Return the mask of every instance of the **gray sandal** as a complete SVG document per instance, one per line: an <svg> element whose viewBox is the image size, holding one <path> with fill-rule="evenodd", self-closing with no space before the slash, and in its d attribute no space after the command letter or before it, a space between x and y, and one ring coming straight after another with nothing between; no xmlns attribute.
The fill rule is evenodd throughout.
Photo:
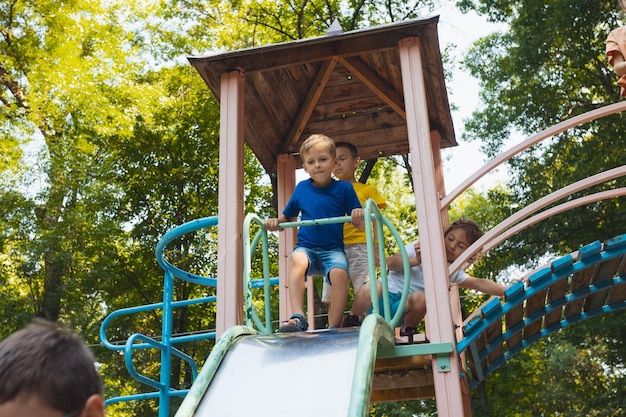
<svg viewBox="0 0 626 417"><path fill-rule="evenodd" d="M278 331L280 333L303 332L308 329L308 323L301 314L294 314L285 322L285 324L280 327Z"/></svg>

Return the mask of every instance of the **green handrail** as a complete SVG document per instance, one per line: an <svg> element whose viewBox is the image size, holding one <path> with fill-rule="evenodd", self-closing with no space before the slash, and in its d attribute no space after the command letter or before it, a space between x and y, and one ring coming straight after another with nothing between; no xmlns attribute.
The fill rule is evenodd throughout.
<svg viewBox="0 0 626 417"><path fill-rule="evenodd" d="M263 221L256 215L251 213L246 216L244 220L243 236L244 252L244 270L243 274L244 284L244 303L246 322L246 326L256 325L256 328L263 334L272 334L271 319L270 279L267 230ZM262 242L264 303L265 305L265 323L262 323L252 302L251 267L251 260L260 239ZM253 223L258 225L261 229L256 234L252 244L250 241L250 228Z"/></svg>
<svg viewBox="0 0 626 417"><path fill-rule="evenodd" d="M399 305L404 306L408 297L410 278L410 266L404 243L398 232L393 225L380 211L373 199L367 199L364 205L366 236L367 240L368 262L370 277L377 277L374 253L374 243L372 227L372 218L374 219L378 236L383 236L383 225L385 225L392 234L399 248L403 260L404 280L403 290ZM376 285L370 285L372 305L373 313L383 316L392 328L396 326L403 314L403 309L398 309L393 317L391 315L388 293L388 283L387 278L388 274L386 262L380 262L380 278L382 290L383 312L380 312L377 287ZM385 249L383 240L379 239L378 243L379 255L379 259L385 260Z"/></svg>
<svg viewBox="0 0 626 417"><path fill-rule="evenodd" d="M270 303L270 280L267 231L264 221L255 214L250 213L245 217L243 232L244 256L244 295L246 326L255 326L262 334L272 334ZM382 238L375 242L374 236L383 236L383 225L390 231L398 246L403 259L404 275L404 285L399 305L405 305L408 296L410 273L410 267L403 241L393 224L380 211L374 200L368 198L364 205L365 226L368 256L368 265L370 277L377 277L377 267L374 253L376 242L378 246L378 259L385 260L385 242ZM265 323L261 321L252 300L251 287L251 260L260 240L262 243L264 301L265 305ZM380 278L382 289L383 312L380 312L379 299L376 285L371 285L372 309L374 313L383 317L392 328L396 326L402 317L403 312L401 308L391 317L387 280L388 271L385 262L380 263ZM280 223L279 228L307 227L317 225L352 222L351 216L339 216L339 217L297 221ZM251 241L250 232L252 225L257 225L259 230ZM376 235L372 228L376 226Z"/></svg>
<svg viewBox="0 0 626 417"><path fill-rule="evenodd" d="M374 313L367 316L363 321L359 335L358 345L348 413L348 417L363 417L369 415L369 406L373 380L375 361L377 355L379 344L388 349L393 349L394 345L394 331L380 315Z"/></svg>

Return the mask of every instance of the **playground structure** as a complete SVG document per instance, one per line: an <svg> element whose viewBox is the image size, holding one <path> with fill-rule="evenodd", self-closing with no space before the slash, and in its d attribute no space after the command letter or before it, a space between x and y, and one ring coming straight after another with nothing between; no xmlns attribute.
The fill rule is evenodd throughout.
<svg viewBox="0 0 626 417"><path fill-rule="evenodd" d="M105 346L124 351L130 374L158 391L125 399L159 398L161 417L169 414L169 398L187 396L177 414L182 417L207 408L203 398L224 398L210 390L225 388L228 380L223 374L232 371L227 358L255 343L264 346L266 358L279 348L305 360L310 352L345 339L347 356L356 357L352 368L335 371L352 384L342 403L335 405L336 415L365 416L369 402L435 397L440 416L470 416L469 390L512 355L539 338L582 319L626 307L625 235L603 244L595 242L542 268L508 288L504 302L493 298L455 330L455 324L462 323L457 293L436 277L453 273L478 250L488 251L522 229L559 212L591 202L626 195L623 187L585 197L540 211L578 191L626 175L626 165L607 171L555 192L516 213L481 238L448 268L443 251L443 231L447 206L483 175L528 147L572 127L626 109L626 103L619 103L570 119L531 138L486 165L449 194L445 193L439 148L456 145L436 33L436 17L278 45L189 59L221 102L219 216L186 224L164 236L157 248L157 258L165 271L164 303L127 309L108 316L100 331ZM284 206L295 183L296 150L307 135L317 131L357 144L364 159L373 160L380 156L410 153L425 277L428 312L427 321L429 343L396 347L393 338L393 318L374 313L359 331L314 331L305 343L293 348L298 335L274 336L262 322L255 323L244 295L245 257L250 252L245 239L243 204L243 145L245 140L277 183L279 211ZM217 305L217 332L194 335L193 339L221 337L200 372L191 358L175 346L191 339L171 337L171 309L213 300ZM195 276L177 268L163 258L162 250L173 238L200 228L218 226L218 279ZM122 348L108 343L105 329L117 316L155 308L163 309L163 331L160 343L139 333L130 337ZM139 349L160 349L162 358L161 381L154 381L136 372L131 353ZM170 282L181 278L202 285L218 286L216 298L173 301ZM197 379L190 391L170 389L169 366L171 354L189 362ZM279 236L279 259L285 259L296 239L288 229ZM287 293L280 284L280 319L289 317ZM413 371L408 382L392 372L398 366ZM262 282L251 282L249 286L270 286L277 282L266 276ZM286 277L286 262L279 263L279 277ZM336 370L335 362L328 361L325 375ZM245 365L254 366L256 374L263 372L258 361ZM378 225L385 222L371 209ZM264 416L257 399L255 412ZM213 408L210 415L240 415L222 414ZM290 415L308 415L304 409ZM319 364L319 357L310 360Z"/></svg>

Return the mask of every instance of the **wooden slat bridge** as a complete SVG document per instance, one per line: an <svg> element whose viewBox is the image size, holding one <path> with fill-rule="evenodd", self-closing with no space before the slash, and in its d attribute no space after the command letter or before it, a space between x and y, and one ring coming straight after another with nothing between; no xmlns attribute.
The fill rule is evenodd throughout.
<svg viewBox="0 0 626 417"><path fill-rule="evenodd" d="M468 378L472 389L500 365L515 354L541 338L570 325L585 319L626 308L626 233L603 243L597 241L582 247L579 251L558 259L511 286L505 292L504 302L494 297L488 301L464 323L464 337L457 345L458 354L465 352L468 365Z"/></svg>

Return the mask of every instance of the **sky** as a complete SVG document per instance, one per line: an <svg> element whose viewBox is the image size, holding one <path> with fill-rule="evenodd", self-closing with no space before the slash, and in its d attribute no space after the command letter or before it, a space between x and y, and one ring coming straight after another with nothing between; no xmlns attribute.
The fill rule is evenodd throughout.
<svg viewBox="0 0 626 417"><path fill-rule="evenodd" d="M485 154L480 151L480 143L474 142L465 142L461 140L464 127L464 120L470 117L472 112L480 106L478 81L465 72L457 70L453 72L453 78L447 84L449 95L449 101L457 106L457 110L452 112L456 138L459 146L442 150L442 154L446 192L450 192L472 174L482 167L488 161ZM463 14L454 6L455 1L448 1L432 12L430 16L439 16L438 26L440 47L441 51L449 44L454 44L459 57L463 57L474 41L495 31L502 30L504 26L490 23L484 18L473 13ZM506 172L501 169L494 173L488 174L475 184L478 189L484 190L506 179ZM301 170L297 170L296 181L300 181L309 177Z"/></svg>
<svg viewBox="0 0 626 417"><path fill-rule="evenodd" d="M478 81L465 72L457 70L453 74L453 79L447 83L449 94L449 101L457 106L458 110L452 112L453 122L457 141L459 146L443 150L442 154L446 191L450 192L464 180L479 169L488 161L486 155L480 151L480 144L476 142L466 142L461 140L464 127L464 120L470 117L472 112L480 107ZM439 15L438 27L440 46L442 50L449 44L454 44L459 57L463 57L475 40L496 31L503 30L504 26L487 22L485 18L479 16L474 13L462 14L450 1L434 11L432 15ZM499 171L486 176L476 184L480 190L505 180L506 172L501 168Z"/></svg>

